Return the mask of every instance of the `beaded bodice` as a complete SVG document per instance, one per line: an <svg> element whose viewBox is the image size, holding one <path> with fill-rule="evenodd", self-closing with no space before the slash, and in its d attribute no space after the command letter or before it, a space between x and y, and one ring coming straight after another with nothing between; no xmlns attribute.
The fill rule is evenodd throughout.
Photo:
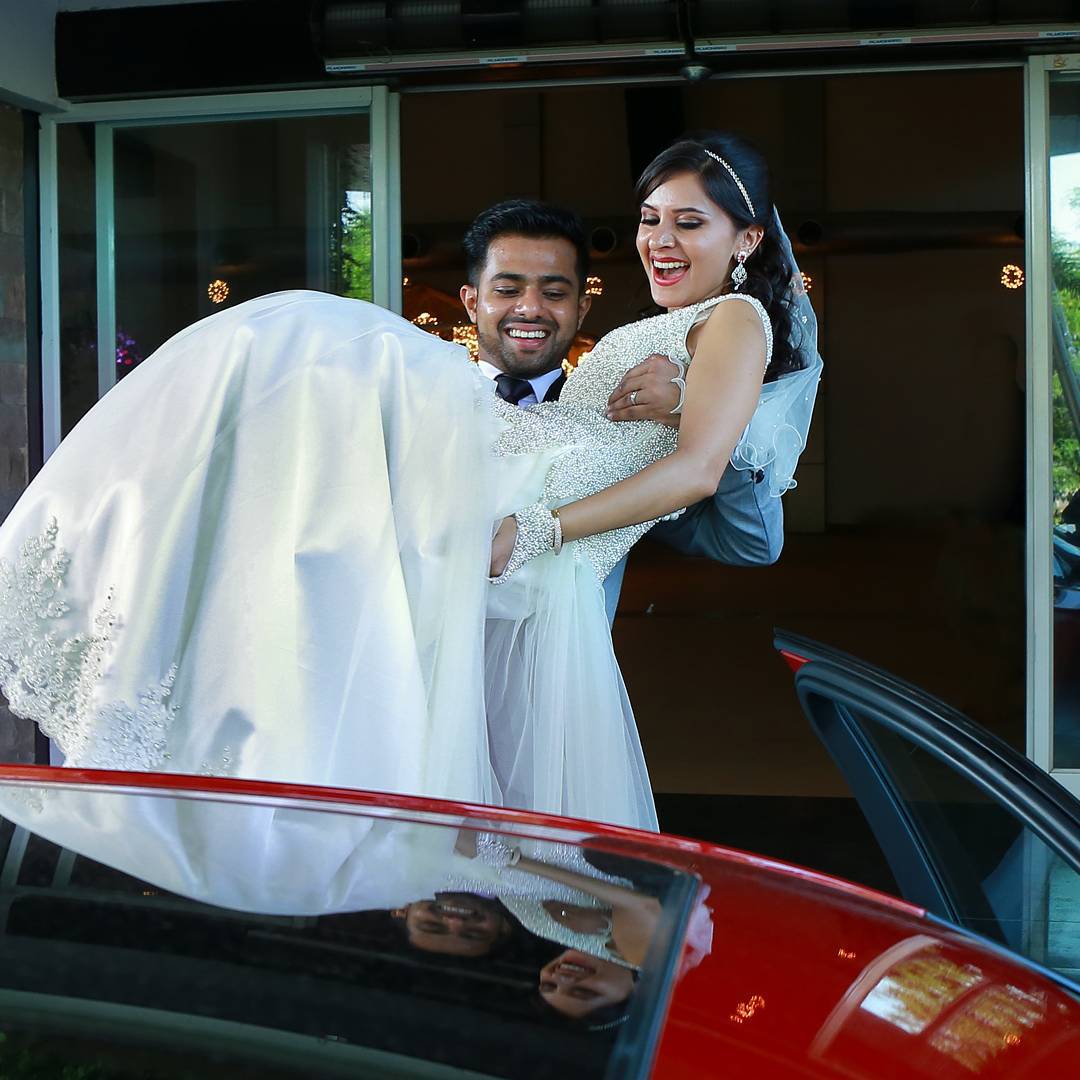
<svg viewBox="0 0 1080 1080"><path fill-rule="evenodd" d="M619 327L604 336L568 379L558 401L518 409L494 397L499 416L507 423L494 448L499 456L562 449L548 472L543 495L548 505L557 506L594 494L630 476L672 452L677 446L677 430L653 421L609 421L605 415L608 398L628 369L655 352L690 364L686 343L688 333L716 304L737 298L752 304L760 315L766 336L766 365L771 357L771 325L763 307L755 298L742 294L729 294ZM575 555L588 557L601 581L655 521L647 522L584 538L575 545Z"/></svg>

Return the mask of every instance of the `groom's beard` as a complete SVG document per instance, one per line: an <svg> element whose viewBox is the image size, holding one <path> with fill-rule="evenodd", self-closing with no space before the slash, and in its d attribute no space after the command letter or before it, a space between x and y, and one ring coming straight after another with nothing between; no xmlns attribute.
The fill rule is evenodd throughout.
<svg viewBox="0 0 1080 1080"><path fill-rule="evenodd" d="M520 378L534 378L560 367L571 346L576 335L576 329L559 336L557 324L543 321L532 323L536 328L550 331L542 348L526 352L518 349L513 340L506 335L505 329L508 324L522 325L525 320L507 318L500 322L495 334L478 332L479 355L507 374Z"/></svg>

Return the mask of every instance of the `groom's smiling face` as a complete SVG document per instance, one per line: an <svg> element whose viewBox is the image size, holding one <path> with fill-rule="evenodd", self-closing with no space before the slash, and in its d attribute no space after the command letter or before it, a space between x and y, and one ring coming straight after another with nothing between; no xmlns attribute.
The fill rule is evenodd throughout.
<svg viewBox="0 0 1080 1080"><path fill-rule="evenodd" d="M539 238L508 234L492 239L478 282L461 288L461 297L471 320L476 324L480 358L508 374L521 378L535 377L558 367L566 355L591 303L580 282L575 247L563 237Z"/></svg>

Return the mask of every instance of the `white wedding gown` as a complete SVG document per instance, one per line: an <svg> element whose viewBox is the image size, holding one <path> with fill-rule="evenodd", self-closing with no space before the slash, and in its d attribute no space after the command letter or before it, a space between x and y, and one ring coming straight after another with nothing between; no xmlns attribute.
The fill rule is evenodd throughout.
<svg viewBox="0 0 1080 1080"><path fill-rule="evenodd" d="M286 292L243 303L183 330L109 392L66 438L0 528L0 684L15 713L34 719L73 766L236 776L412 794L523 808L656 829L648 778L604 613L601 580L649 524L589 538L532 561L504 585L486 580L493 522L543 496L554 504L583 496L626 477L675 448L673 431L652 422L612 424L602 416L607 397L627 368L654 351L687 358L685 334L719 299L621 328L606 336L568 381L560 402L519 410L500 401L463 351L370 304L317 293ZM62 844L137 873L156 850L162 886L180 891L199 875L199 830L137 820L95 825L77 799L52 794L42 802L0 800L1 811ZM109 837L151 835L138 858ZM341 846L356 865L355 828ZM178 886L166 867L186 866Z"/></svg>

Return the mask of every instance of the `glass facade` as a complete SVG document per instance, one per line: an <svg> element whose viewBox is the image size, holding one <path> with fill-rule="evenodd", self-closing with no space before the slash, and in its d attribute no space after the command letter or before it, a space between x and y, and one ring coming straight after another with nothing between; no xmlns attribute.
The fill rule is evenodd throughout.
<svg viewBox="0 0 1080 1080"><path fill-rule="evenodd" d="M310 288L369 299L373 296L373 146L389 147L366 108L319 104L312 112L153 120L62 121L56 124L59 264L59 412L61 433L66 434L113 380L122 379L166 339L191 322L254 296L283 289ZM986 194L987 205L970 205L972 215L995 213L996 247L987 243L985 256L949 249L956 266L932 281L991 281L995 296L984 308L996 322L979 338L977 362L1000 416L975 413L955 433L976 438L982 424L998 432L980 457L982 483L956 483L946 470L922 469L912 490L928 506L937 489L957 496L954 550L933 553L933 586L955 618L953 670L966 670L972 701L935 684L930 687L1017 743L1022 713L1023 657L1034 645L1023 637L1020 557L1022 509L1021 450L1025 421L1022 394L1022 299L1037 269L1026 266L1017 224L1010 232L997 219L1021 222L1019 168L989 184L981 160L976 181L958 177L946 190ZM1027 725L1052 725L1052 768L1080 769L1080 427L1080 71L1054 70L1049 78L1049 168L1053 293L1053 715L1028 715ZM783 87L803 110L818 98L832 138L806 137L829 148L819 164L822 176L855 185L828 203L784 195L789 219L863 214L866 228L877 227L871 216L903 210L917 226L931 213L959 215L963 208L870 199L883 185L866 181L848 159L843 134L868 130L858 110L869 97L870 76L833 92L808 80L788 80ZM457 174L476 191L519 187L511 167L441 172L429 162L442 159L447 128L426 122L423 138L403 138L410 203L422 204L426 184L443 207L412 214L406 225L431 236L431 252L421 252L429 283L406 261L413 287L430 283L453 298L459 271L438 262L447 244L435 225L450 223L455 244L466 214L443 213ZM853 247L842 261L852 272L823 274L814 245L799 254L815 279L815 304L824 305L826 286L836 295L852 295L853 285L903 278L905 288L892 292L925 310L920 273L905 278L908 251L884 253L879 269ZM825 466L807 455L801 495L788 499L792 534L802 506L828 507L846 528L856 518L847 489L834 480L827 496L818 478ZM833 318L829 325L830 400L846 373L871 369L843 361L843 347L861 339ZM740 82L716 82L689 95L688 127L721 113L712 99L739 92ZM543 159L543 196L572 202L560 163L581 159L558 151ZM978 495L990 503L1001 537L971 530L968 503ZM1001 101L1022 103L1018 72L981 74L982 82L1001 81ZM500 94L470 105L493 133L502 131ZM404 122L426 120L439 95L413 95ZM608 288L602 304L620 293L617 260L610 256L602 267ZM1018 118L999 156L1015 161L1022 127ZM787 134L768 150L799 181L805 178L786 161ZM115 357L99 363L101 328L115 335ZM597 170L613 156L600 152L591 166L590 199L601 187ZM1002 555L971 556L973 535ZM875 386L883 371L908 371L908 361L874 367ZM899 139L890 137L902 162L914 157ZM912 612L914 624L940 625L920 610ZM906 542L896 565L911 566L911 544ZM884 484L851 484L855 492L878 492ZM839 441L831 452L837 460L852 460ZM1000 129L1001 105L984 110ZM913 85L944 77L904 75ZM111 282L98 281L102 266L110 266ZM924 124L917 128L916 148L927 138ZM984 661L995 678L975 673ZM398 183L378 189L397 196Z"/></svg>

